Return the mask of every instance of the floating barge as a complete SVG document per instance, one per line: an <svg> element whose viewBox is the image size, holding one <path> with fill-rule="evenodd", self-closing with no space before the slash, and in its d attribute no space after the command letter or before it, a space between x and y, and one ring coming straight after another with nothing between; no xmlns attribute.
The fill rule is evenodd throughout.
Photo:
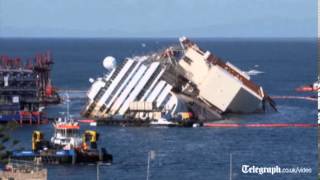
<svg viewBox="0 0 320 180"><path fill-rule="evenodd" d="M87 94L88 98L87 104L81 114L86 117L109 121L132 119L136 120L149 121L154 124L166 121L174 122L194 120L201 122L222 119L225 114L232 113L250 113L265 112L267 103L276 110L275 103L262 88L251 80L250 76L229 62L225 62L212 53L201 49L196 44L183 36L180 40L180 45L170 47L159 53L155 53L144 56L138 56L125 59L120 65L116 66L116 60L112 57L107 57L103 62L104 66L108 71L104 77L100 77L96 79L90 79L92 85Z"/></svg>
<svg viewBox="0 0 320 180"><path fill-rule="evenodd" d="M85 131L81 137L80 132L80 127L79 123L74 121L70 116L69 109L69 96L67 93L67 110L66 115L64 119L60 118L53 123L54 130L54 134L50 140L45 140L42 132L38 131L34 131L32 135L32 150L13 151L11 157L12 159L25 160L39 160L43 163L54 164L65 164L88 163L96 163L100 162L105 163L112 163L112 155L107 152L105 148L98 148L97 143L99 139L99 134L95 131L89 130Z"/></svg>
<svg viewBox="0 0 320 180"><path fill-rule="evenodd" d="M99 134L94 131L87 131L80 137L79 132L80 127L78 123L74 122L68 122L60 120L54 124L55 132L53 136L50 141L44 139L44 134L39 131L34 131L32 138L32 150L13 151L10 158L17 160L33 161L38 160L45 164L63 164L96 163L100 162L109 164L112 163L112 155L107 152L105 148L97 148L97 142L99 138Z"/></svg>
<svg viewBox="0 0 320 180"><path fill-rule="evenodd" d="M19 58L11 58L7 56L0 56L0 122L17 121L20 123L26 123L30 124L35 123L40 123L46 119L42 111L44 106L50 104L56 104L61 101L56 89L51 85L50 73L53 63L49 52L46 53L36 55L35 58L24 61Z"/></svg>
<svg viewBox="0 0 320 180"><path fill-rule="evenodd" d="M103 163L110 164L112 163L112 156L106 152L106 150L102 148L101 151L95 151L81 152L74 149L70 150L61 150L53 149L44 152L27 150L23 151L14 151L12 155L13 159L29 161L33 161L38 158L40 159L42 163L47 164L89 164L101 162Z"/></svg>

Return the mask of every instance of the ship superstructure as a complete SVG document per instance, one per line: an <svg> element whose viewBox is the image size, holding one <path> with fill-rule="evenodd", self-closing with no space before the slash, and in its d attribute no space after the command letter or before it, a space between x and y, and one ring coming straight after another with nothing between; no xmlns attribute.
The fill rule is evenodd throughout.
<svg viewBox="0 0 320 180"><path fill-rule="evenodd" d="M262 106L262 102L265 97L265 95L262 87L255 84L254 82L250 81L250 77L235 66L229 62L225 62L213 54L208 51L202 51L196 44L185 38L181 38L180 41L184 51L184 57L179 62L180 67L184 70L186 78L192 82L199 92L197 95L201 100L210 106L213 106L221 112L229 112L248 113L258 111Z"/></svg>
<svg viewBox="0 0 320 180"><path fill-rule="evenodd" d="M144 56L128 58L121 64L114 68L110 68L108 74L93 81L90 89L87 94L88 96L88 102L82 114L87 117L120 119L129 118L156 120L176 120L180 119L191 118L203 121L210 120L221 119L223 113L231 112L236 113L249 113L261 111L265 108L264 104L269 100L274 108L274 102L265 94L262 87L251 81L249 76L240 70L229 62L225 62L210 52L201 50L197 45L183 36L180 40L180 46L170 47L160 53L156 53Z"/></svg>
<svg viewBox="0 0 320 180"><path fill-rule="evenodd" d="M7 56L0 56L0 121L9 121L14 120L22 122L31 122L40 121L41 117L41 106L47 104L54 103L58 103L60 100L59 96L51 84L50 76L50 72L53 62L50 57L50 53L38 54L35 58L27 61L23 61L19 58L11 58Z"/></svg>

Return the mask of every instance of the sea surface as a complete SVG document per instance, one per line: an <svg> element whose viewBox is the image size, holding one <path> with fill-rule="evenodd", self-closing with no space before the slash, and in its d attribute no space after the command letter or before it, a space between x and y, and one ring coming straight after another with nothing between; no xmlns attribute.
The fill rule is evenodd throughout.
<svg viewBox="0 0 320 180"><path fill-rule="evenodd" d="M156 157L150 161L150 180L184 179L211 180L223 180L230 179L230 173L233 180L248 179L279 179L284 180L299 179L316 179L317 173L317 128L301 128L296 127L282 128L177 128L155 127L91 127L83 124L82 129L97 129L101 135L101 141L100 146L105 146L114 158L114 163L110 166L99 166L100 179L135 180L146 179L148 151L154 150ZM110 55L116 57L118 64L126 57L148 54L178 43L178 39L0 39L0 53L16 57L29 58L40 52L51 51L55 63L51 75L53 84L59 88L62 96L69 92L71 100L71 114L76 118L80 117L79 113L86 102L85 94L90 86L88 79L100 77L107 72L102 66L103 58ZM317 48L316 39L193 39L203 49L207 49L221 58L234 64L244 71L255 70L264 72L250 77L262 86L270 96L310 96L316 94L310 93L297 93L294 88L307 84L312 84L316 79L317 73L316 64ZM317 109L317 103L313 101L286 99L275 99L279 112L274 112L270 109L267 113L246 115L228 115L225 120L218 121L225 123L316 123ZM64 166L48 166L49 179L69 179L96 179L97 173L97 165L66 165ZM36 126L30 126L26 125L15 130L12 134L15 138L21 140L19 147L31 148L31 131L38 129L44 131L48 139L52 133L52 124ZM301 168L310 168L312 173L270 174L251 174L242 172L243 165L260 167ZM56 116L65 111L66 103L55 106L51 106L46 109L47 115Z"/></svg>

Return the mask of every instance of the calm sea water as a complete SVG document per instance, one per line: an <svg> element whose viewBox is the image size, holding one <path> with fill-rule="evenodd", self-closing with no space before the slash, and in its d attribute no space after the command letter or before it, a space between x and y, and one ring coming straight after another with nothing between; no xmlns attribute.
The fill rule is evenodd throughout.
<svg viewBox="0 0 320 180"><path fill-rule="evenodd" d="M232 172L234 180L241 179L315 179L317 172L317 128L233 128L221 129L199 128L184 128L106 127L95 127L101 134L101 146L105 146L114 155L114 165L100 167L100 179L146 179L147 157L148 151L154 150L157 156L151 162L150 171L151 175L150 179L158 180L163 179L229 179L230 161L230 154L232 154ZM0 54L4 54L26 58L31 57L38 52L51 51L55 62L52 74L53 83L61 89L62 96L69 88L78 92L70 92L72 113L75 117L79 117L79 113L85 102L85 92L90 86L88 79L97 77L105 73L102 67L102 60L105 56L112 55L120 62L125 57L144 54L164 48L177 42L177 39L0 39ZM251 78L263 87L268 94L280 96L288 95L301 96L314 95L311 93L303 94L293 91L297 87L304 84L310 84L316 80L316 60L317 50L316 41L311 39L195 39L201 48L209 50L222 58L231 62L243 70L247 71L253 69L265 72ZM232 115L222 122L254 123L316 123L316 102L300 100L276 100L278 105L279 113L269 112L265 114L243 115ZM79 166L49 166L49 179L96 179L96 165L81 165ZM263 175L245 174L241 172L242 165L251 165L269 167L278 165L282 168L292 168L299 167L312 168L312 174L291 174ZM31 132L37 128L47 133L47 138L51 137L52 129L51 124L38 126L24 126L16 130L13 135L22 141L18 146L31 147ZM65 110L65 103L57 106L52 106L47 109L47 113L54 116ZM82 129L93 128L85 125Z"/></svg>

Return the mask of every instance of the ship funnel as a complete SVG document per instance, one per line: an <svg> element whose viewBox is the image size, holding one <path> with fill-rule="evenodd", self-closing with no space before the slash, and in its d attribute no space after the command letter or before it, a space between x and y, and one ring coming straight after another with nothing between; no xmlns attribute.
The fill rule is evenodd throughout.
<svg viewBox="0 0 320 180"><path fill-rule="evenodd" d="M115 58L111 56L108 56L104 58L103 63L104 68L108 70L109 71L110 71L116 67L116 60Z"/></svg>

